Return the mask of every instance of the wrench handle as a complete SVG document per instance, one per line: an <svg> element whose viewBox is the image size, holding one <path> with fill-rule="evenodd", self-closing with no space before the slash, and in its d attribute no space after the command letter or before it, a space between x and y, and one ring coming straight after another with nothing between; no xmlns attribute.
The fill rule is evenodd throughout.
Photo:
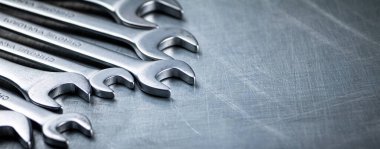
<svg viewBox="0 0 380 149"><path fill-rule="evenodd" d="M0 51L2 51L22 58L39 64L51 68L61 71L69 72L73 72L81 74L85 76L87 76L92 75L90 74L97 71L99 71L94 68L89 68L91 67L72 62L69 60L49 54L45 52L41 51L25 46L22 45L3 38L0 38Z"/></svg>
<svg viewBox="0 0 380 149"><path fill-rule="evenodd" d="M39 77L40 79L46 72L39 70L23 66L9 61L4 59L0 58L0 78L4 80L8 81L14 85L25 91L26 90L30 88L34 84L39 81Z"/></svg>
<svg viewBox="0 0 380 149"><path fill-rule="evenodd" d="M102 7L108 10L109 11L114 12L115 10L113 9L117 7L114 6L119 5L117 4L123 1L120 0L82 0L80 1L85 1L85 2L94 4Z"/></svg>
<svg viewBox="0 0 380 149"><path fill-rule="evenodd" d="M135 73L143 66L145 62L110 50L82 41L44 27L18 19L2 13L0 13L0 27L16 33L30 37L45 43L49 44L66 51L74 55L97 62L106 64L110 66L116 66L121 67L131 72L131 73Z"/></svg>
<svg viewBox="0 0 380 149"><path fill-rule="evenodd" d="M62 8L36 1L32 0L2 0L0 3L6 6L24 11L38 15L43 17L52 19L69 25L73 25L84 30L91 32L100 33L106 36L116 38L129 44L133 44L133 38L137 36L143 31L141 30L126 27L113 22L101 19L80 13L66 9ZM112 1L105 1L101 4L107 4L113 3ZM117 5L117 0L115 3L107 6ZM97 1L92 0L93 3Z"/></svg>
<svg viewBox="0 0 380 149"><path fill-rule="evenodd" d="M120 2L123 2L123 0L65 0L68 1L80 1L95 5L96 6L98 6L107 10L108 11L113 12L117 11L115 9L117 5L119 5ZM49 0L45 0L43 1L47 1Z"/></svg>
<svg viewBox="0 0 380 149"><path fill-rule="evenodd" d="M0 105L10 110L12 110L22 114L39 124L42 125L46 122L49 117L57 115L53 113L42 108L38 107L16 95L15 94L10 92L3 89L0 89Z"/></svg>

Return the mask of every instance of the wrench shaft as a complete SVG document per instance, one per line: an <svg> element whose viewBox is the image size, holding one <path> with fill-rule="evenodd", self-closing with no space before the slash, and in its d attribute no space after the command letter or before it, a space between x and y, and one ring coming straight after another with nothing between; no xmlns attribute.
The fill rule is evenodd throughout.
<svg viewBox="0 0 380 149"><path fill-rule="evenodd" d="M136 73L137 70L140 69L144 62L128 56L122 55L118 53L95 45L91 44L85 42L68 36L57 32L50 29L21 20L2 13L0 13L0 27L4 28L11 31L30 37L55 46L63 49L69 52L74 55L78 55L85 58L90 59L94 61L106 64L110 66L116 66L124 68L133 73Z"/></svg>
<svg viewBox="0 0 380 149"><path fill-rule="evenodd" d="M92 3L103 7L110 11L116 11L113 9L117 8L115 6L119 4L119 3L123 1L117 0L81 0L89 3Z"/></svg>
<svg viewBox="0 0 380 149"><path fill-rule="evenodd" d="M81 74L85 76L88 76L97 71L99 71L94 68L92 68L73 62L72 62L66 59L59 57L28 47L22 45L5 39L4 38L0 38L0 51L1 51L29 60L48 67L56 69L60 71L73 72Z"/></svg>
<svg viewBox="0 0 380 149"><path fill-rule="evenodd" d="M42 125L52 116L56 116L56 114L36 106L31 103L21 99L21 98L8 91L1 89L0 90L0 105L11 110L18 112L33 120L34 121L39 124Z"/></svg>
<svg viewBox="0 0 380 149"><path fill-rule="evenodd" d="M140 30L126 27L106 20L104 20L87 15L79 13L69 10L50 5L39 2L32 0L6 0L4 1L0 1L0 4L6 5L6 6L33 13L41 16L60 21L60 22L75 26L88 31L101 34L108 37L120 40L129 44L134 44L133 38L138 36L144 30ZM106 4L109 2L104 2L102 3ZM113 4L117 4L116 2Z"/></svg>
<svg viewBox="0 0 380 149"><path fill-rule="evenodd" d="M19 87L24 90L27 90L33 85L40 80L36 79L40 77L45 74L44 73L43 71L38 70L23 66L13 63L3 59L0 59L0 76L2 79L10 81L15 84Z"/></svg>

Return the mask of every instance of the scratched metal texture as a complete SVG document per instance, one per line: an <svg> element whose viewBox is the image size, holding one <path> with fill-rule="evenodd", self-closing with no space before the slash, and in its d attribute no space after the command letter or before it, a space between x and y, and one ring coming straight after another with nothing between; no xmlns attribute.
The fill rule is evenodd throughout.
<svg viewBox="0 0 380 149"><path fill-rule="evenodd" d="M146 19L153 20L163 26L176 26L183 27L192 32L200 42L202 52L198 54L176 49L169 49L164 52L187 62L194 68L197 75L197 85L193 87L176 80L163 81L172 88L173 94L172 99L161 99L149 96L136 89L132 91L120 86L114 86L117 95L115 100L107 100L96 98L90 104L74 97L62 97L57 100L64 105L64 112L78 112L87 115L92 121L95 131L95 138L89 139L77 133L69 132L64 134L69 138L71 148L117 149L134 148L188 148L218 148L222 149L239 148L284 148L288 149L353 148L379 148L380 144L380 24L380 1L376 0L177 0L183 5L185 12L185 21L180 21L161 15L148 15ZM131 50L119 45L110 44L106 41L96 41L95 43L126 54L132 54ZM0 148L10 149L21 147L15 140L0 141ZM43 143L41 133L35 130L35 148L50 148Z"/></svg>

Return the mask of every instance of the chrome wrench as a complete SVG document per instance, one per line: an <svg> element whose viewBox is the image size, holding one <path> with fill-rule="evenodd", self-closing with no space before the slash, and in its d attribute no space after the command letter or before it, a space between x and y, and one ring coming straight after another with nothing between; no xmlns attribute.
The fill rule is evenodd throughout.
<svg viewBox="0 0 380 149"><path fill-rule="evenodd" d="M32 127L30 121L23 115L17 112L5 110L1 110L0 113L0 136L7 135L13 135L17 137L22 146L29 149L32 148ZM0 93L0 100L8 100L9 96Z"/></svg>
<svg viewBox="0 0 380 149"><path fill-rule="evenodd" d="M7 98L0 98L0 105L10 110L18 112L24 115L41 126L42 128L42 132L44 137L44 141L48 144L56 146L64 147L68 147L68 142L66 138L60 133L70 129L76 129L88 136L92 136L93 134L91 123L87 117L83 115L75 113L59 114L53 113L30 103L26 101L18 96L6 90L0 89L0 94Z"/></svg>
<svg viewBox="0 0 380 149"><path fill-rule="evenodd" d="M161 12L164 14L180 19L183 17L183 10L179 3L175 0L75 0L75 2L82 2L91 4L99 7L105 10L110 14L111 14L114 19L117 23L136 28L149 29L157 28L158 26L157 24L144 20L142 17L150 13L155 12ZM70 0L68 1L74 1ZM49 0L44 0L47 1Z"/></svg>
<svg viewBox="0 0 380 149"><path fill-rule="evenodd" d="M0 38L0 51L16 56L41 65L61 71L78 73L86 77L91 85L93 89L94 94L99 97L106 98L114 98L114 94L112 90L107 86L118 83L122 84L130 88L134 88L134 83L133 76L129 72L124 69L120 68L110 68L101 70L88 66L72 62L66 59L31 48L3 38Z"/></svg>
<svg viewBox="0 0 380 149"><path fill-rule="evenodd" d="M112 66L120 67L125 69L132 73L138 81L141 89L143 91L150 94L162 97L170 97L170 88L159 81L171 77L177 77L190 84L195 84L195 74L191 67L186 63L182 61L176 60L143 61L94 45L85 42L35 24L1 13L0 14L0 27L8 30L43 42L64 50L69 53L97 62Z"/></svg>
<svg viewBox="0 0 380 149"><path fill-rule="evenodd" d="M85 77L79 74L75 73L53 72L49 72L38 70L23 66L17 64L0 58L0 78L14 85L18 89L19 89L26 99L39 106L56 111L61 110L61 106L52 99L66 93L76 93L82 98L87 101L91 100L90 99L91 87Z"/></svg>
<svg viewBox="0 0 380 149"><path fill-rule="evenodd" d="M114 39L128 44L133 47L137 55L144 60L149 60L172 59L171 57L165 54L162 50L174 46L179 46L193 52L198 52L199 48L199 44L192 34L183 29L175 28L161 28L150 30L144 30L126 27L118 24L87 15L55 6L32 0L1 0L0 4L21 10L58 21L65 24L72 26Z"/></svg>

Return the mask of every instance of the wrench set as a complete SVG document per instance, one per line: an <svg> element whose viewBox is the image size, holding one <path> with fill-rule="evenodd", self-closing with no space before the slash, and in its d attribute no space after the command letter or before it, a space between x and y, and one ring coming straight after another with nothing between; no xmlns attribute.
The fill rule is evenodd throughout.
<svg viewBox="0 0 380 149"><path fill-rule="evenodd" d="M29 38L52 47L59 52L88 61L103 64L109 68L101 69L79 62L75 62L64 56L24 45L16 41L0 37L0 53L12 56L12 61L4 56L0 58L0 79L9 83L19 90L23 97L0 87L0 106L8 110L0 111L0 135L12 135L17 137L25 148L32 148L32 132L30 120L42 127L41 128L45 143L58 147L69 147L66 139L61 133L69 129L75 129L90 137L94 134L90 121L86 116L76 113L57 114L56 111L62 111L62 106L53 100L58 96L70 93L74 93L90 103L91 94L103 98L115 98L114 92L109 86L113 84L120 84L132 89L136 86L146 93L157 97L170 97L171 93L170 88L162 83L161 80L173 77L178 78L191 85L195 84L195 74L192 68L185 62L176 60L162 52L164 49L175 46L181 47L195 53L199 51L199 45L192 33L180 28L157 27L158 25L145 20L142 16L155 11L159 11L170 16L181 19L183 15L183 10L176 0L79 0L74 3L88 4L107 12L113 17L114 21L109 21L54 5L43 1L29 0L0 0L0 6L9 9L22 13L30 14L86 32L123 43L133 48L138 58L131 57L90 43L41 25L40 22L14 16L0 9L0 29L15 33L26 38ZM32 68L19 64L16 60L25 60L32 63L55 70L54 72Z"/></svg>

